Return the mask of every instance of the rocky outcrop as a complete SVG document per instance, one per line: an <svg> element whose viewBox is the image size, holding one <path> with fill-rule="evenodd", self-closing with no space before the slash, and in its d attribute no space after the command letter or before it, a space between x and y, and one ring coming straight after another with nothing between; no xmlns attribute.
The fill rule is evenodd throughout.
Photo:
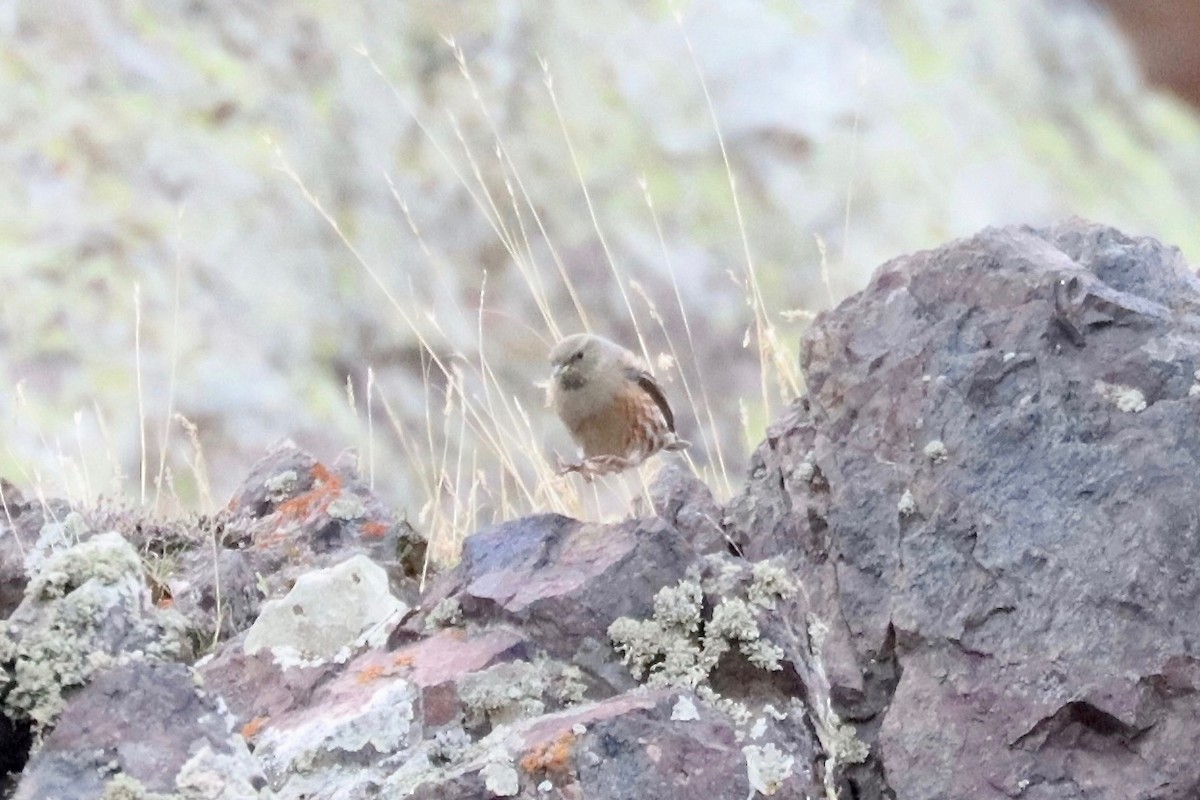
<svg viewBox="0 0 1200 800"><path fill-rule="evenodd" d="M222 514L189 526L133 519L131 512L67 513L13 504L19 551L0 565L20 573L22 592L0 640L0 741L18 798L234 797L315 798L737 798L1190 798L1200 793L1200 765L1189 755L1200 728L1196 557L1200 514L1194 508L1200 440L1200 284L1174 250L1076 220L1049 229L1003 228L883 265L864 291L818 319L802 345L808 392L776 424L753 456L746 488L724 507L686 471L665 468L631 520L603 525L547 514L506 522L467 538L460 564L419 593L424 543L364 486L349 463L329 467L289 445L266 457Z"/></svg>
<svg viewBox="0 0 1200 800"><path fill-rule="evenodd" d="M1101 227L1073 221L1049 230L1001 229L883 265L865 290L819 321L803 345L809 394L772 431L753 459L751 482L730 513L748 558L785 555L828 629L824 643L839 655L828 669L837 706L872 734L872 754L897 798L1113 798L1190 797L1200 792L1200 767L1188 754L1200 725L1196 667L1200 581L1192 564L1200 554L1200 513L1195 509L1200 439L1200 283L1174 250Z"/></svg>

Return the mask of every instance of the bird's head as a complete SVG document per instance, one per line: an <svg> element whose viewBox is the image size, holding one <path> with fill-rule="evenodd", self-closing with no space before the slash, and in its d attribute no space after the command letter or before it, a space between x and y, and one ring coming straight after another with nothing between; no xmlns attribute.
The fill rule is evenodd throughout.
<svg viewBox="0 0 1200 800"><path fill-rule="evenodd" d="M601 337L589 334L575 334L565 338L556 344L550 353L549 359L552 367L552 380L565 390L577 390L588 384L619 348Z"/></svg>

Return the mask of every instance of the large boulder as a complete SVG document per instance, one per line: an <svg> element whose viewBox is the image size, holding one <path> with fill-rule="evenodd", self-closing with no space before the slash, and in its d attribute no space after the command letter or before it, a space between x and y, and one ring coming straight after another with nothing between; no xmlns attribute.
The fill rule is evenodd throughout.
<svg viewBox="0 0 1200 800"><path fill-rule="evenodd" d="M871 747L871 791L889 789L899 798L1180 798L1200 795L1200 763L1192 756L1200 727L1198 650L1200 639L1200 506L1200 282L1173 248L1074 220L1049 229L1003 228L884 264L865 290L818 320L802 346L808 392L772 430L753 458L750 484L730 508L730 525L749 558L780 554L789 559L821 624L834 710L856 721Z"/></svg>

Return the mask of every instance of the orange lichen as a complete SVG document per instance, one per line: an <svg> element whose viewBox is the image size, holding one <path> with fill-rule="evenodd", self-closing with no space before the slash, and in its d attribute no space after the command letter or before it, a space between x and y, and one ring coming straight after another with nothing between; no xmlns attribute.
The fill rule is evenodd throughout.
<svg viewBox="0 0 1200 800"><path fill-rule="evenodd" d="M383 538L386 534L390 526L385 523L377 521L368 521L361 526L362 535L367 538Z"/></svg>
<svg viewBox="0 0 1200 800"><path fill-rule="evenodd" d="M548 742L542 743L534 748L520 760L520 765L524 771L531 774L539 772L543 772L553 775L565 776L571 769L570 765L573 748L577 737L569 730Z"/></svg>
<svg viewBox="0 0 1200 800"><path fill-rule="evenodd" d="M323 510L341 491L343 487L342 481L321 463L316 463L312 468L313 487L308 491L279 504L276 512L284 519L302 520L310 516L314 510Z"/></svg>
<svg viewBox="0 0 1200 800"><path fill-rule="evenodd" d="M375 664L364 667L356 673L356 681L361 684L373 682L388 673L384 666Z"/></svg>
<svg viewBox="0 0 1200 800"><path fill-rule="evenodd" d="M393 664L398 667L409 667L413 665L414 661L414 657L410 654L398 654L393 659Z"/></svg>
<svg viewBox="0 0 1200 800"><path fill-rule="evenodd" d="M240 732L243 738L249 740L257 736L269 718L265 716L259 716L252 719L243 725Z"/></svg>

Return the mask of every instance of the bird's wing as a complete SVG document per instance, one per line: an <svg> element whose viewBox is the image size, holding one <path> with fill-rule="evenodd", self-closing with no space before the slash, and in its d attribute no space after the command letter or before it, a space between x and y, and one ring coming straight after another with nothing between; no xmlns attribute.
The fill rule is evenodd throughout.
<svg viewBox="0 0 1200 800"><path fill-rule="evenodd" d="M661 388L652 375L645 370L635 367L631 367L626 370L627 377L634 382L652 398L661 411L668 428L672 432L676 431L673 412Z"/></svg>

